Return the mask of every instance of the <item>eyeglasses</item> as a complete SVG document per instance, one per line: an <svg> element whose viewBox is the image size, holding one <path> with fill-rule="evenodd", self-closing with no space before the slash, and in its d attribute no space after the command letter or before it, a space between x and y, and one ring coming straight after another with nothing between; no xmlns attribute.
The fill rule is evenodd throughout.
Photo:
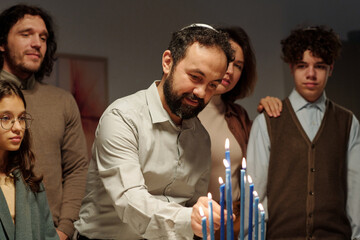
<svg viewBox="0 0 360 240"><path fill-rule="evenodd" d="M1 127L6 130L10 130L12 128L16 121L18 121L22 129L26 129L30 128L32 120L33 120L30 114L26 113L17 118L10 114L3 114L0 118L1 123Z"/></svg>

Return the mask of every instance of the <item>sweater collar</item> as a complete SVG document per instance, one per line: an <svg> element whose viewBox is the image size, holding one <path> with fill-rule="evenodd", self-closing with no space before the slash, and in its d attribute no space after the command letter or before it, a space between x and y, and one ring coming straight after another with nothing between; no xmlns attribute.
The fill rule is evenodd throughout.
<svg viewBox="0 0 360 240"><path fill-rule="evenodd" d="M17 85L20 89L25 90L32 90L34 87L36 82L34 73L28 79L24 80L19 79L18 77L4 70L1 70L0 75L0 80L8 80L12 82Z"/></svg>

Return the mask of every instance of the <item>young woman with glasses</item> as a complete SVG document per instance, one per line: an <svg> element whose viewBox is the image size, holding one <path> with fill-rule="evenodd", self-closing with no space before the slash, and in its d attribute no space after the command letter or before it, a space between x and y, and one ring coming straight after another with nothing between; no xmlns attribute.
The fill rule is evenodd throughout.
<svg viewBox="0 0 360 240"><path fill-rule="evenodd" d="M42 177L34 175L34 168L35 158L31 148L30 128L32 120L31 115L26 112L26 105L24 97L22 93L16 85L7 81L0 81L0 182L0 239L59 239L54 227L45 192L42 183Z"/></svg>

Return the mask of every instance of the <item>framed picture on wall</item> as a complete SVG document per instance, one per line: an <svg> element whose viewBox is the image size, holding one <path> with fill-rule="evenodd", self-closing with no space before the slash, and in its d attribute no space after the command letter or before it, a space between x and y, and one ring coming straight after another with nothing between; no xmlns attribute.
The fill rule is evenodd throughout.
<svg viewBox="0 0 360 240"><path fill-rule="evenodd" d="M106 58L64 54L58 54L57 59L54 64L53 71L50 77L44 79L44 82L60 87L72 93L78 105L81 116L82 124L86 138L89 156L91 157L91 149L94 138L95 131L100 117L108 104L107 67L107 60Z"/></svg>

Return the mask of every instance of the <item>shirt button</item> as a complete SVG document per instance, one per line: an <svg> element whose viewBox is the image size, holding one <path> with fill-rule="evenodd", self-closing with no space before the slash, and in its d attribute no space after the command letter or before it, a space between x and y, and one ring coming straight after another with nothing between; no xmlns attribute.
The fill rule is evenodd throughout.
<svg viewBox="0 0 360 240"><path fill-rule="evenodd" d="M308 193L312 196L315 194L313 193L315 192L311 191Z"/></svg>
<svg viewBox="0 0 360 240"><path fill-rule="evenodd" d="M315 168L311 168L311 172L315 172Z"/></svg>
<svg viewBox="0 0 360 240"><path fill-rule="evenodd" d="M314 149L315 148L315 144L311 144L311 148Z"/></svg>
<svg viewBox="0 0 360 240"><path fill-rule="evenodd" d="M309 213L308 217L309 215L309 218L312 218L313 214L311 213Z"/></svg>

